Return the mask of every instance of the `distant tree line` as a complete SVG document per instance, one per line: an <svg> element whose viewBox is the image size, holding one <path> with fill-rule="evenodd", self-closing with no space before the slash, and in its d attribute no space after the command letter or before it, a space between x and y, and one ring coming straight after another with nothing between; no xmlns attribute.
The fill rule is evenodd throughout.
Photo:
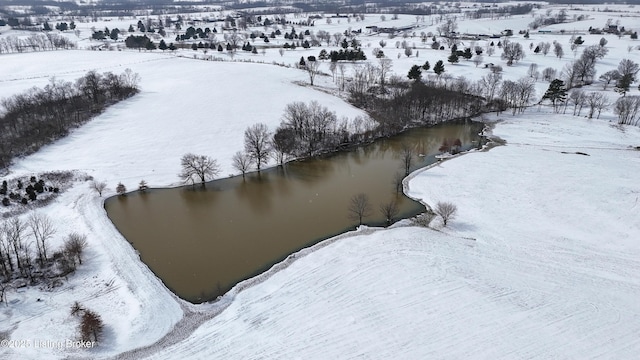
<svg viewBox="0 0 640 360"><path fill-rule="evenodd" d="M13 157L26 155L35 152L41 147L66 135L70 129L85 123L97 114L101 113L108 106L130 97L139 91L138 86L139 76L128 69L120 75L109 72L101 74L94 71L88 72L84 77L77 79L74 83L57 80L53 80L43 88L33 88L21 94L0 100L0 105L3 111L0 117L0 169L9 166Z"/></svg>
<svg viewBox="0 0 640 360"><path fill-rule="evenodd" d="M63 49L72 49L76 47L76 43L63 36L49 33L43 34L35 34L27 37L7 36L0 39L0 54L5 53L13 53L56 50Z"/></svg>

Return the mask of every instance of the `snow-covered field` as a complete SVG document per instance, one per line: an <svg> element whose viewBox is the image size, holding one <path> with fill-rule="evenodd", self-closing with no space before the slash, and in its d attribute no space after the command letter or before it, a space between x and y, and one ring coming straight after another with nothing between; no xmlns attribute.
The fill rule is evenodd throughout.
<svg viewBox="0 0 640 360"><path fill-rule="evenodd" d="M446 228L436 225L436 230L409 226L406 220L387 230L364 228L306 249L268 273L239 285L215 304L192 305L173 296L144 264L107 218L100 198L84 183L79 183L41 211L55 218L59 239L72 231L89 234L85 264L61 287L51 291L29 288L7 292L7 304L0 304L0 338L30 341L30 348L0 348L0 358L23 359L77 357L104 358L342 358L635 358L640 351L640 210L637 176L640 172L640 128L615 126L610 110L599 120L555 114L543 106L516 117L487 115L486 120L496 121L493 133L507 141L507 145L458 157L413 174L405 181L408 194L430 204L443 200L457 203L460 215ZM232 173L231 155L241 149L244 128L259 121L274 129L286 103L315 100L344 116L353 117L363 112L326 92L298 84L308 81L304 71L262 64L202 61L159 53L76 51L0 55L0 98L36 86L43 86L51 76L71 81L90 70L122 72L127 67L140 74L142 93L114 107L60 141L14 164L10 176L26 175L49 170L80 170L108 183L111 195L118 181L133 189L142 178L154 186L176 185L180 156L187 152L207 154L219 159L223 174ZM100 346L89 350L65 348L64 340L77 338L77 319L68 313L74 300L99 313L107 326ZM523 77L530 61L560 69L566 61L529 53L523 62L505 70L505 78ZM627 40L608 36L611 53L598 65L599 74L612 68L627 54ZM462 22L459 30L472 32L494 26L520 28L504 20ZM483 75L470 62L446 67L453 74L477 78ZM394 61L394 71L404 76L410 65L428 60L421 56ZM319 81L320 90L332 89L330 76ZM447 52L426 50L432 63ZM289 52L287 61L296 62L301 53ZM589 36L586 45L595 44L603 36ZM549 85L539 81L537 97ZM598 83L588 90L602 89Z"/></svg>
<svg viewBox="0 0 640 360"><path fill-rule="evenodd" d="M236 294L227 310L201 325L187 340L155 352L153 358L199 358L222 357L247 358L508 358L635 358L640 347L640 305L637 300L640 295L640 219L638 212L640 192L634 175L640 171L640 151L630 148L640 143L640 129L621 129L607 123L532 112L521 117L502 119L494 133L508 141L508 145L488 151L468 154L411 176L409 194L432 204L439 200L454 201L460 208L459 218L442 232L409 226L351 235L307 254L265 281Z"/></svg>

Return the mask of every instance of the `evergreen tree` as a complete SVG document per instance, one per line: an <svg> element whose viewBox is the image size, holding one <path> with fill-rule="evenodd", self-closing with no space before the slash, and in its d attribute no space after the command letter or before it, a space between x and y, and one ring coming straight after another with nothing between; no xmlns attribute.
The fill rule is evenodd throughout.
<svg viewBox="0 0 640 360"><path fill-rule="evenodd" d="M621 78L617 80L614 90L615 91L621 94L622 94L623 97L626 96L626 92L628 92L633 81L633 74L626 74L621 77Z"/></svg>
<svg viewBox="0 0 640 360"><path fill-rule="evenodd" d="M414 82L418 82L421 80L422 72L420 66L416 65L413 65L409 71L407 77L410 79L416 81Z"/></svg>
<svg viewBox="0 0 640 360"><path fill-rule="evenodd" d="M101 31L94 32L92 35L92 39L98 40L102 40L106 39L106 36L103 31L99 30Z"/></svg>
<svg viewBox="0 0 640 360"><path fill-rule="evenodd" d="M128 29L128 32L135 32L135 30L133 26L134 25L130 25Z"/></svg>
<svg viewBox="0 0 640 360"><path fill-rule="evenodd" d="M119 182L116 188L116 192L120 195L125 195L126 191L126 186L124 184L120 183Z"/></svg>
<svg viewBox="0 0 640 360"><path fill-rule="evenodd" d="M554 79L550 84L547 90L541 99L549 99L552 103L556 112L560 108L558 107L559 103L565 103L567 96L567 90L563 80L558 79Z"/></svg>
<svg viewBox="0 0 640 360"><path fill-rule="evenodd" d="M433 69L434 73L435 73L439 76L440 75L445 71L444 64L442 60L439 60L435 65Z"/></svg>
<svg viewBox="0 0 640 360"><path fill-rule="evenodd" d="M450 56L448 58L448 62L453 63L451 64L458 63L459 59L457 54L452 52ZM435 67L434 70L435 72Z"/></svg>
<svg viewBox="0 0 640 360"><path fill-rule="evenodd" d="M463 57L467 60L471 59L473 56L473 55L470 48L466 48L463 54Z"/></svg>
<svg viewBox="0 0 640 360"><path fill-rule="evenodd" d="M162 39L159 44L158 48L163 51L165 51L168 47L164 40L165 39Z"/></svg>
<svg viewBox="0 0 640 360"><path fill-rule="evenodd" d="M422 65L422 69L425 71L428 71L430 69L430 65L429 61L426 61L425 64Z"/></svg>
<svg viewBox="0 0 640 360"><path fill-rule="evenodd" d="M109 38L110 36L110 39L114 40L114 41L118 40L119 32L120 32L119 29L115 28L110 32Z"/></svg>

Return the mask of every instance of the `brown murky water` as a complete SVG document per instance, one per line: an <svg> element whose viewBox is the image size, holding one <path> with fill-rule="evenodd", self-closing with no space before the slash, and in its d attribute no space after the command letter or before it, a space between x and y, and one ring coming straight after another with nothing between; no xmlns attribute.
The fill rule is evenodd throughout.
<svg viewBox="0 0 640 360"><path fill-rule="evenodd" d="M217 180L207 183L204 190L200 186L150 190L145 193L134 192L122 197L112 197L105 204L108 215L117 228L139 252L142 259L159 278L180 297L195 303L210 300L222 294L241 281L261 273L293 252L316 243L321 240L355 228L359 223L348 218L349 198L359 193L368 194L373 214L363 220L368 225L382 225L386 221L378 209L380 204L396 199L401 210L396 219L409 217L424 211L424 206L395 191L394 180L395 174L404 172L399 155L402 143L413 144L416 153L427 155L414 158L414 169L433 162L444 139L460 139L464 149L475 147L482 141L477 134L482 130L482 123L462 122L457 124L446 124L426 129L415 129L398 136L331 156L296 162L257 173Z"/></svg>

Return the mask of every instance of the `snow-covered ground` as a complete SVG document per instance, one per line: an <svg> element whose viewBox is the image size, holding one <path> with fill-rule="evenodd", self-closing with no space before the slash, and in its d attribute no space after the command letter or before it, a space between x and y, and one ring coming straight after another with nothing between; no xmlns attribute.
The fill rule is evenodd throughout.
<svg viewBox="0 0 640 360"><path fill-rule="evenodd" d="M639 128L620 129L605 122L590 122L579 118L530 113L518 118L508 117L497 125L494 133L508 141L507 145L483 152L469 154L412 175L409 194L432 204L440 200L456 202L460 210L459 217L441 232L412 226L352 235L310 252L267 280L235 295L229 307L218 316L202 324L187 340L158 351L153 358L199 358L222 357L247 358L496 358L634 358L640 349L640 303L640 221L638 200L640 193L634 174L640 172L640 151L630 148L640 144Z"/></svg>
<svg viewBox="0 0 640 360"><path fill-rule="evenodd" d="M258 278L245 281L214 304L192 305L173 296L144 264L107 218L100 198L84 183L78 183L41 211L51 215L58 229L54 246L71 230L89 235L85 263L64 285L51 291L29 288L7 292L8 304L0 304L0 334L10 340L31 340L30 348L0 348L0 357L25 359L75 357L168 358L571 358L635 358L640 351L640 230L638 173L640 165L640 128L614 126L610 110L599 120L550 113L545 107L532 109L520 117L487 115L495 124L494 134L508 141L505 146L457 157L411 175L406 184L408 194L430 204L443 200L457 203L460 215L446 228L430 229L398 225L391 229L362 229L305 250ZM272 130L279 122L284 106L289 102L316 100L343 116L354 117L363 113L326 92L300 85L308 80L304 71L262 64L200 61L161 53L62 51L1 55L0 98L46 83L51 76L71 81L90 70L122 72L127 67L140 74L142 93L113 107L67 137L14 164L10 176L27 175L49 170L80 170L108 183L110 195L119 180L132 189L143 178L153 186L172 186L178 182L179 158L186 152L207 154L219 159L223 175L232 172L231 155L242 148L243 131L249 125L264 121ZM77 320L68 311L75 300L100 314L106 325L104 339L97 348L86 350L56 346L58 342L76 338ZM560 69L568 60L531 54L521 63L505 70L505 78L524 77L530 61ZM610 53L598 66L599 73L612 69L627 54L626 40L608 36ZM476 78L485 74L468 62L446 68L453 74ZM496 21L469 21L459 27L463 31L493 27L519 27ZM404 76L411 64L427 61L422 52L419 58L394 59L394 71ZM432 64L447 51L424 50ZM301 52L286 52L287 63L297 61ZM321 78L321 90L332 88L330 76ZM610 14L596 14L599 28ZM589 36L585 45L596 44L601 36ZM265 56L267 63L280 57L275 51ZM549 84L539 81L537 97ZM34 342L51 341L37 348ZM586 90L602 89L598 83Z"/></svg>

